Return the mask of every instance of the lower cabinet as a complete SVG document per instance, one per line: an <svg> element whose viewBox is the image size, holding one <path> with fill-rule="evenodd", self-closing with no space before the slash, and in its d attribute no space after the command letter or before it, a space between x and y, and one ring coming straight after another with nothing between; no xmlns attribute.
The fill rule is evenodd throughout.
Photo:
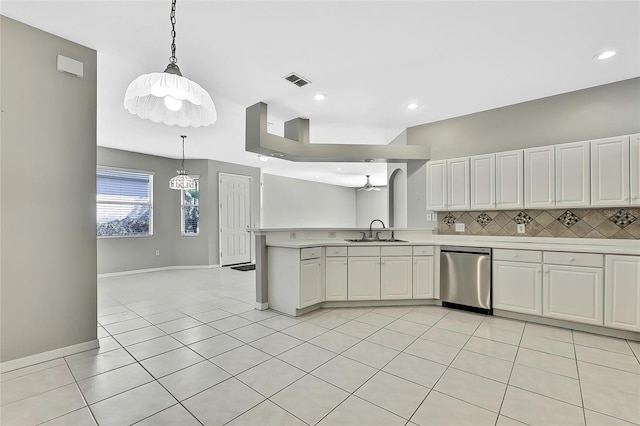
<svg viewBox="0 0 640 426"><path fill-rule="evenodd" d="M349 257L348 262L348 300L380 300L380 256L370 257Z"/></svg>
<svg viewBox="0 0 640 426"><path fill-rule="evenodd" d="M302 308L316 304L324 301L324 278L322 264L320 257L315 259L304 260L300 262L300 280L299 303L298 308Z"/></svg>
<svg viewBox="0 0 640 426"><path fill-rule="evenodd" d="M605 307L604 326L636 332L640 332L640 256L607 255L605 263L606 271L604 300L605 302Z"/></svg>
<svg viewBox="0 0 640 426"><path fill-rule="evenodd" d="M433 256L415 256L413 259L413 280L412 284L413 288L413 292L412 297L415 299L423 298L427 299L434 298L434 260Z"/></svg>
<svg viewBox="0 0 640 426"><path fill-rule="evenodd" d="M604 309L603 292L603 268L597 268L577 266L549 265L544 264L543 293L543 315L547 317L595 325L604 325L603 314Z"/></svg>
<svg viewBox="0 0 640 426"><path fill-rule="evenodd" d="M328 301L347 301L347 291L348 267L347 257L326 257L325 264L326 297L324 298Z"/></svg>
<svg viewBox="0 0 640 426"><path fill-rule="evenodd" d="M412 299L412 256L390 256L381 258L380 273L380 299Z"/></svg>
<svg viewBox="0 0 640 426"><path fill-rule="evenodd" d="M532 263L501 261L493 261L493 308L535 315L542 315L542 267L540 263Z"/></svg>

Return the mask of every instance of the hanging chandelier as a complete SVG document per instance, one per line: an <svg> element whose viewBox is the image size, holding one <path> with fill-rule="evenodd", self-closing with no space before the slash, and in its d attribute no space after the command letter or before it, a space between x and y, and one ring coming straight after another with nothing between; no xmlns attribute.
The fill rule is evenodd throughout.
<svg viewBox="0 0 640 426"><path fill-rule="evenodd" d="M169 180L169 188L175 190L192 190L196 189L196 181L188 175L188 171L184 167L184 145L186 136L181 134L182 142L182 157L181 168L176 171L178 174Z"/></svg>
<svg viewBox="0 0 640 426"><path fill-rule="evenodd" d="M163 73L152 73L141 75L129 84L125 93L124 106L129 112L145 119L170 125L177 125L181 127L194 127L207 126L217 121L217 115L214 103L209 93L198 84L182 76L181 72L177 64L175 40L176 36L175 27L176 21L175 16L176 0L172 0L172 6L170 15L172 43L169 63Z"/></svg>

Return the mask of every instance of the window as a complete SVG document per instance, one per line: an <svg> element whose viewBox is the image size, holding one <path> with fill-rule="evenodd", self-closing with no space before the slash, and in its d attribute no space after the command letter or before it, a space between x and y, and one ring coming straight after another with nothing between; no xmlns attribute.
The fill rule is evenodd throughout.
<svg viewBox="0 0 640 426"><path fill-rule="evenodd" d="M97 171L97 237L134 236L152 236L152 200L153 174L146 172L138 172L100 168Z"/></svg>
<svg viewBox="0 0 640 426"><path fill-rule="evenodd" d="M192 190L181 190L181 236L197 236L199 233L199 178L192 176L196 183L196 188Z"/></svg>

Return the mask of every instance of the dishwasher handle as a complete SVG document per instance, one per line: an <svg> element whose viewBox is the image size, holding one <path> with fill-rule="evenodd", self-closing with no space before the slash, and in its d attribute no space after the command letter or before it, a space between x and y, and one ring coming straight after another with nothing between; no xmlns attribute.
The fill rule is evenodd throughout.
<svg viewBox="0 0 640 426"><path fill-rule="evenodd" d="M440 249L441 252L467 253L474 254L487 255L491 256L492 248L475 247L453 246L441 246Z"/></svg>

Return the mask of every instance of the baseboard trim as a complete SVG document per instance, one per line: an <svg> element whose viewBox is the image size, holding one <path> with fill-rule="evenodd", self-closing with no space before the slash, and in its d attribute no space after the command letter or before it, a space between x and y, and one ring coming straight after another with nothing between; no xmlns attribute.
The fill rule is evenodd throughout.
<svg viewBox="0 0 640 426"><path fill-rule="evenodd" d="M255 309L260 310L266 310L270 307L269 306L268 302L264 303L255 302Z"/></svg>
<svg viewBox="0 0 640 426"><path fill-rule="evenodd" d="M49 361L89 350L100 348L98 339L53 350L32 355L0 363L0 373L4 373L10 371Z"/></svg>
<svg viewBox="0 0 640 426"><path fill-rule="evenodd" d="M121 276L139 274L145 273L165 271L174 270L182 270L205 269L212 269L219 268L219 265L186 265L184 266L172 266L153 268L124 271L119 272L107 273L98 274L98 278L105 278Z"/></svg>
<svg viewBox="0 0 640 426"><path fill-rule="evenodd" d="M601 326L592 325L568 321L539 316L494 309L494 315L502 317L541 324L551 326L564 328L611 337L636 341L640 341L640 333Z"/></svg>

